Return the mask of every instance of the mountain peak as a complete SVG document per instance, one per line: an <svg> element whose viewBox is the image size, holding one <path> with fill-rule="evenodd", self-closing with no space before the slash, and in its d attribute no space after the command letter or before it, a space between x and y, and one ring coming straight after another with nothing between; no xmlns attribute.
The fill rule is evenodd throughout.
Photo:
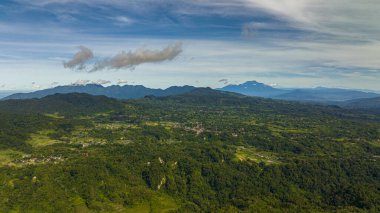
<svg viewBox="0 0 380 213"><path fill-rule="evenodd" d="M258 82L254 80L253 80L237 85L228 85L220 89L219 90L244 94L244 95L255 96L265 97L269 97L285 93L283 90L274 88L268 85Z"/></svg>
<svg viewBox="0 0 380 213"><path fill-rule="evenodd" d="M254 80L250 81L245 81L247 82L240 84L243 85L265 85L262 83L258 82Z"/></svg>
<svg viewBox="0 0 380 213"><path fill-rule="evenodd" d="M250 80L252 81L247 81L243 83L236 85L228 85L224 88L229 87L243 87L245 89L254 89L266 87L264 88L270 88L274 89L274 88L270 86L263 83L258 82L254 80Z"/></svg>
<svg viewBox="0 0 380 213"><path fill-rule="evenodd" d="M269 88L273 89L273 87L256 81L248 81L242 84L241 85L249 87L258 88L258 87L265 88Z"/></svg>

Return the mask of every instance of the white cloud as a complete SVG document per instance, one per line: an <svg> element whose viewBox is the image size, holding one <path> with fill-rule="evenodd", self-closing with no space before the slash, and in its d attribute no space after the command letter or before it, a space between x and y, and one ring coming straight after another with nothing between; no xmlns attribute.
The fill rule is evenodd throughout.
<svg viewBox="0 0 380 213"><path fill-rule="evenodd" d="M118 85L122 84L126 84L129 82L127 80L119 79L118 78L117 84L120 84Z"/></svg>
<svg viewBox="0 0 380 213"><path fill-rule="evenodd" d="M82 85L93 84L102 85L111 84L112 82L108 80L99 79L97 80L87 80L82 79L78 80L73 83L70 84L73 85Z"/></svg>
<svg viewBox="0 0 380 213"><path fill-rule="evenodd" d="M35 89L40 89L41 87L42 86L36 83L37 82L32 82L32 88Z"/></svg>
<svg viewBox="0 0 380 213"><path fill-rule="evenodd" d="M81 79L79 80L78 80L71 84L72 85L86 85L90 83L92 81L89 80L85 80Z"/></svg>
<svg viewBox="0 0 380 213"><path fill-rule="evenodd" d="M111 84L112 82L108 80L106 80L99 79L99 80L93 81L91 82L95 84L102 85Z"/></svg>
<svg viewBox="0 0 380 213"><path fill-rule="evenodd" d="M261 22L254 19L261 16L263 12L268 14L288 23L292 27L324 33L360 39L378 39L380 31L380 12L380 5L377 0L306 0L220 0L216 1L212 0L196 0L192 1L180 0L146 0L134 1L114 0L110 1L96 0L35 0L33 1L17 0L22 3L36 5L40 7L48 7L52 5L64 5L83 4L91 7L108 8L117 8L123 11L139 11L139 13L149 16L156 8L166 7L171 14L191 16L202 16L214 14L228 16L243 16L247 18L251 17L253 22ZM124 16L117 16L112 18L120 23L131 23L131 18ZM62 10L59 7L58 11Z"/></svg>
<svg viewBox="0 0 380 213"><path fill-rule="evenodd" d="M115 24L121 26L125 26L130 25L134 23L134 20L126 16L118 16L110 18L115 21L116 21Z"/></svg>
<svg viewBox="0 0 380 213"><path fill-rule="evenodd" d="M228 78L232 82L237 79L241 80L254 79L256 73L261 72L306 73L322 79L320 83L339 83L361 87L369 87L380 89L378 82L379 77L380 63L378 59L380 54L380 16L380 5L377 0L252 0L221 0L217 1L205 0L186 1L156 0L127 1L117 0L108 1L92 0L38 0L25 2L48 6L49 3L84 3L92 7L108 5L124 11L129 3L133 8L138 4L148 7L166 2L178 5L169 9L171 14L185 14L189 16L207 16L211 14L224 14L228 17L244 17L248 34L255 36L258 31L258 38L251 41L238 41L216 40L209 38L185 41L186 51L174 62L167 66L155 66L155 64L144 64L142 72L136 72L129 76L116 72L99 72L90 74L93 79L110 79L115 82L120 78L128 78L129 82L136 81L161 86L171 84L168 82L189 83L194 82L201 74L203 84L217 85L221 76ZM45 61L34 56L48 55L52 57L64 57L72 51L67 47L83 44L92 48L102 58L111 56L120 50L121 45L132 49L147 45L158 49L169 40L161 39L149 41L140 37L135 39L92 34L82 35L78 30L61 32L56 28L49 34L52 28L48 27L23 26L18 24L0 24L0 33L7 33L12 32L16 34L51 35L45 42L41 42L30 40L0 42L2 53L14 57L25 57L24 59L0 58L0 73L4 76L11 76L14 83L18 83L19 75L40 76L50 76L44 83L48 86L53 79L64 71L57 68L57 61ZM69 75L61 76L68 83L80 78L88 79L88 73L73 72ZM307 34L296 32L288 36L281 36L276 30L283 29L292 31L294 29L307 30ZM320 74L318 66L336 67L339 71L329 70L330 73ZM330 78L334 74L338 75L355 76L352 82L339 78ZM291 85L294 79L276 79L280 85ZM256 17L264 17L262 13L271 14L267 23ZM260 38L260 30L274 30ZM58 35L62 43L46 42L56 40ZM197 59L193 61L183 61L184 57ZM299 84L307 85L310 81L303 81ZM360 69L370 69L366 72L361 72ZM313 63L317 67L312 67L309 63ZM280 20L273 23L273 18ZM313 81L319 80L314 77ZM106 18L110 17L108 13Z"/></svg>
<svg viewBox="0 0 380 213"><path fill-rule="evenodd" d="M297 22L302 23L311 23L315 22L314 18L309 12L309 7L314 5L313 1L314 2L318 2L315 0L264 0L266 1L258 0L245 0L246 4L250 5L250 6L265 10L276 15L282 16L287 19Z"/></svg>
<svg viewBox="0 0 380 213"><path fill-rule="evenodd" d="M268 85L272 87L277 87L280 86L276 83L269 83Z"/></svg>
<svg viewBox="0 0 380 213"><path fill-rule="evenodd" d="M54 86L59 85L59 82L53 82L49 85Z"/></svg>
<svg viewBox="0 0 380 213"><path fill-rule="evenodd" d="M62 22L68 23L72 22L77 21L77 19L71 15L67 14L58 14L57 16L58 20L60 20Z"/></svg>
<svg viewBox="0 0 380 213"><path fill-rule="evenodd" d="M282 20L288 21L291 26L302 29L310 30L333 35L355 37L358 39L374 39L379 37L380 29L380 13L378 12L380 9L380 4L375 0L363 0L359 1L355 0L332 0L328 1L322 0L243 0L244 3L252 8L265 11L277 17Z"/></svg>

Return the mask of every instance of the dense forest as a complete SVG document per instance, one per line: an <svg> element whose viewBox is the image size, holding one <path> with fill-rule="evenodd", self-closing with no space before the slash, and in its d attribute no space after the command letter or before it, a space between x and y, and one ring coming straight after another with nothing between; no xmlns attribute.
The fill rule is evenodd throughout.
<svg viewBox="0 0 380 213"><path fill-rule="evenodd" d="M6 212L380 212L380 115L367 112L344 109L334 106L324 106L250 97L227 92L216 91L205 88L180 95L161 97L148 96L137 100L119 101L101 96L92 96L84 94L53 95L41 99L0 101L0 212Z"/></svg>

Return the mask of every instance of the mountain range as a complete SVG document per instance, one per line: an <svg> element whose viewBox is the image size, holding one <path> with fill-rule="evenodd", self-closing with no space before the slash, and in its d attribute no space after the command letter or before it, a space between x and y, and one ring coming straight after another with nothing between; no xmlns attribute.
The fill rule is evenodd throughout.
<svg viewBox="0 0 380 213"><path fill-rule="evenodd" d="M374 98L356 99L347 101L340 103L336 104L338 105L345 108L355 109L359 109L374 110L378 112L380 112L380 97L376 97Z"/></svg>
<svg viewBox="0 0 380 213"><path fill-rule="evenodd" d="M147 88L143 86L139 85L130 85L120 86L116 85L105 87L95 84L88 84L86 85L76 85L60 86L52 88L37 91L29 93L17 93L3 98L3 100L18 99L23 99L42 98L51 95L59 93L59 94L76 93L86 93L92 95L103 95L111 98L122 99L122 100L143 98L143 97L151 95L159 97L162 96L167 96L186 93L196 88L192 86L180 86L182 87L173 86L166 89L155 89Z"/></svg>
<svg viewBox="0 0 380 213"><path fill-rule="evenodd" d="M293 89L289 88L283 89L275 88L256 81L248 81L244 83L237 85L229 85L219 89L219 90L239 93L250 96L254 96L277 99L284 100L300 101L315 102L332 102L330 101L340 102L357 99L374 98L380 96L379 94L372 92L366 92L355 90L332 88L327 88L323 87L311 88Z"/></svg>
<svg viewBox="0 0 380 213"><path fill-rule="evenodd" d="M217 91L231 92L248 96L252 96L266 98L291 101L309 102L313 102L331 105L337 105L341 107L350 108L375 109L379 109L380 94L372 92L367 92L356 90L332 88L321 87L313 88L299 88L295 89L289 88L277 88L255 81L248 81L238 85L228 85L222 88L216 89ZM42 98L53 94L82 93L86 93L92 95L101 95L122 100L142 98L146 96L152 96L161 97L184 94L194 90L197 87L191 86L173 86L166 89L154 89L145 87L141 85L127 85L121 86L115 85L106 87L95 84L89 84L85 85L76 85L60 86L53 88L27 93L15 93L4 98L1 100Z"/></svg>

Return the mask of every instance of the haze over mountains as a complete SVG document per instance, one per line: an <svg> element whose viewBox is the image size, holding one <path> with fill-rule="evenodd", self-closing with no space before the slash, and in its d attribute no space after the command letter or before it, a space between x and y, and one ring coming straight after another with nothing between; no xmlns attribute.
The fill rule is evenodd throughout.
<svg viewBox="0 0 380 213"><path fill-rule="evenodd" d="M166 96L180 94L193 90L196 87L188 86L183 86L179 87L175 86L170 87L164 90L162 89L155 89L147 88L143 86L139 85L128 85L120 86L116 85L105 87L95 84L89 84L85 85L76 85L60 86L48 89L42 90L37 91L29 93L18 93L5 97L4 100L15 99L24 99L41 98L58 93L62 94L73 93L85 93L93 95L102 95L113 98L125 100L129 99L133 99L142 98L148 95L159 96Z"/></svg>
<svg viewBox="0 0 380 213"><path fill-rule="evenodd" d="M289 88L277 88L255 81L249 81L238 85L229 85L215 90L238 93L243 95L292 101L312 102L335 105L350 108L364 108L368 109L375 108L380 108L379 105L380 94L355 90L322 87L312 88L293 89ZM59 94L76 93L86 93L92 95L101 95L122 100L142 98L146 96L155 96L159 97L183 94L194 90L197 87L191 86L173 86L166 89L154 89L145 87L141 85L129 85L119 86L115 85L106 87L95 84L89 84L85 85L76 85L60 86L53 88L27 93L18 93L7 96L2 100L21 99L27 99L40 98L59 93Z"/></svg>
<svg viewBox="0 0 380 213"><path fill-rule="evenodd" d="M380 109L380 97L374 97L376 98L359 99L351 100L344 102L340 104L339 105L346 108L350 108L354 109L358 108L363 109Z"/></svg>
<svg viewBox="0 0 380 213"><path fill-rule="evenodd" d="M9 90L5 90L7 91L0 91L0 99L11 95L17 93L23 93L21 92L25 93L26 91Z"/></svg>
<svg viewBox="0 0 380 213"><path fill-rule="evenodd" d="M312 88L293 89L289 88L283 89L275 88L265 84L254 81L249 81L239 85L229 85L218 90L240 93L249 96L254 96L270 98L283 100L306 101L318 102L345 101L356 99L370 98L379 97L380 95L376 93L345 89L329 88L322 87Z"/></svg>

